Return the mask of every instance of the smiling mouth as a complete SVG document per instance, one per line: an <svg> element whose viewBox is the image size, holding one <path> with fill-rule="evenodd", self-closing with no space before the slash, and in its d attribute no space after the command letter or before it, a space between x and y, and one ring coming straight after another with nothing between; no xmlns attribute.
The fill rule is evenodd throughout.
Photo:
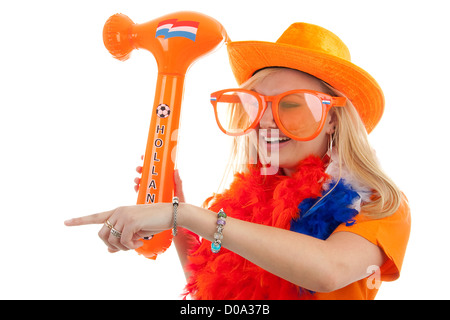
<svg viewBox="0 0 450 320"><path fill-rule="evenodd" d="M259 137L260 141L264 141L265 145L270 146L268 145L280 147L288 143L291 139L280 132L279 129L261 129L260 127L259 132Z"/></svg>
<svg viewBox="0 0 450 320"><path fill-rule="evenodd" d="M279 143L278 144L284 143L292 139L288 138L289 137L263 137L265 142L269 144Z"/></svg>

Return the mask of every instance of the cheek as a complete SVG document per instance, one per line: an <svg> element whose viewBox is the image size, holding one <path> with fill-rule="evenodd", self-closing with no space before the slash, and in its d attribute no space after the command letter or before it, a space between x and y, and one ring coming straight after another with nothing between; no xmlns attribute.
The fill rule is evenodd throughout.
<svg viewBox="0 0 450 320"><path fill-rule="evenodd" d="M327 146L327 140L326 136L320 135L311 141L297 141L291 140L289 148L283 148L280 152L280 158L284 158L284 159L292 161L296 160L300 161L307 157L311 155L315 155L321 157L325 154Z"/></svg>

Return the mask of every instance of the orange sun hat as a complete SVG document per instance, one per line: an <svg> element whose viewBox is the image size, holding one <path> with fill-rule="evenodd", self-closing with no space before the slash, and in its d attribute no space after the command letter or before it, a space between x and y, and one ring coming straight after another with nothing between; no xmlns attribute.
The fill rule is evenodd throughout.
<svg viewBox="0 0 450 320"><path fill-rule="evenodd" d="M246 81L259 70L268 67L284 67L302 71L322 80L341 92L352 102L359 114L369 134L372 131L382 117L384 106L384 95L376 80L368 73L351 62L349 50L342 40L333 33L322 27L306 23L294 23L286 30L276 42L244 41L229 42L227 48L232 70L239 85Z"/></svg>

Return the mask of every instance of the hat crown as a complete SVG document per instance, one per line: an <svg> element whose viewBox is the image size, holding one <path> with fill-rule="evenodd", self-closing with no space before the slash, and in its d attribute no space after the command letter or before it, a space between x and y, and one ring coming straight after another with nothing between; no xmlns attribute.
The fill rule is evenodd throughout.
<svg viewBox="0 0 450 320"><path fill-rule="evenodd" d="M326 29L316 25L305 23L294 23L285 31L277 41L277 43L289 45L306 49L318 51L350 61L351 59L350 53L347 47L340 38L330 31Z"/></svg>

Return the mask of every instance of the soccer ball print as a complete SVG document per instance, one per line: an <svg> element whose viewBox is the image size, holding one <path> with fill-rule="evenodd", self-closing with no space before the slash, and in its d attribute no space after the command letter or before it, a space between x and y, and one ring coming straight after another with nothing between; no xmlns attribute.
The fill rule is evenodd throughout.
<svg viewBox="0 0 450 320"><path fill-rule="evenodd" d="M160 118L167 118L170 114L170 109L168 105L164 104L159 104L156 110L156 115Z"/></svg>

